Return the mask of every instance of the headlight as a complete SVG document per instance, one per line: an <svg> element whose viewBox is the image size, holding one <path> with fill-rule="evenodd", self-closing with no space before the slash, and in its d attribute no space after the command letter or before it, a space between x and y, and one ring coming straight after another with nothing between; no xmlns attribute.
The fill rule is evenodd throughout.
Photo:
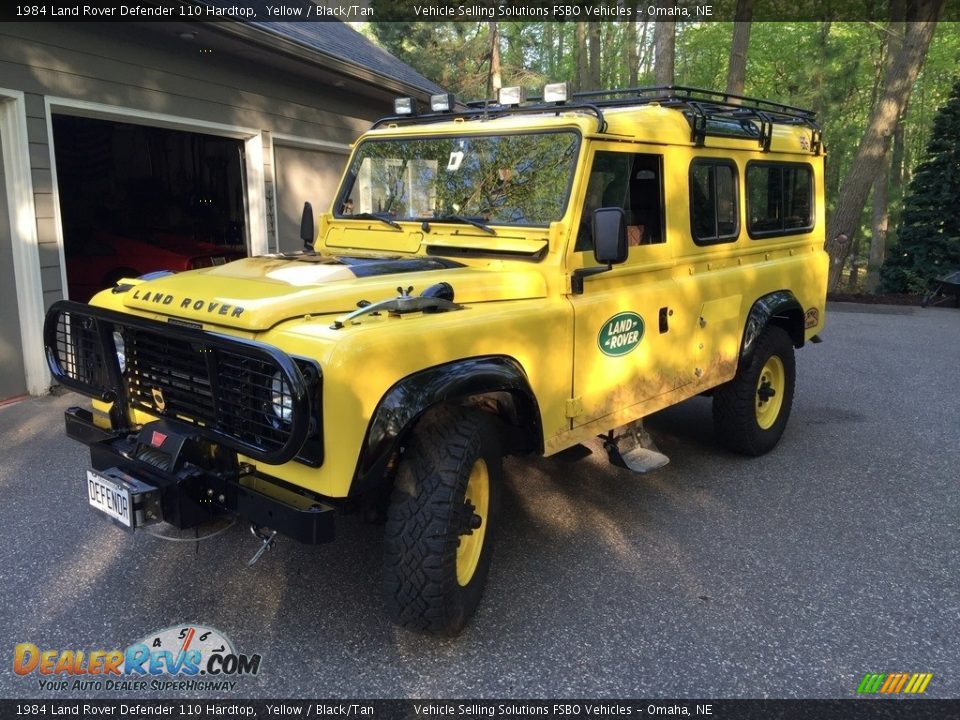
<svg viewBox="0 0 960 720"><path fill-rule="evenodd" d="M291 389L279 371L273 375L271 382L271 406L274 413L282 422L289 422L292 420L293 408Z"/></svg>
<svg viewBox="0 0 960 720"><path fill-rule="evenodd" d="M125 372L125 347L122 334L118 331L113 331L113 338L115 345L118 360L121 373Z"/></svg>

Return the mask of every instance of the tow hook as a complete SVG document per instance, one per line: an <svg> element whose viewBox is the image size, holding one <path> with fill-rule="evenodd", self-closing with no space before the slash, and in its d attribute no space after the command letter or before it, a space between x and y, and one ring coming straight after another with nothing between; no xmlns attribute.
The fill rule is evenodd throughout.
<svg viewBox="0 0 960 720"><path fill-rule="evenodd" d="M261 546L249 561L247 566L253 566L265 552L271 549L275 544L275 538L277 531L266 532L260 525L250 524L250 532L262 542Z"/></svg>

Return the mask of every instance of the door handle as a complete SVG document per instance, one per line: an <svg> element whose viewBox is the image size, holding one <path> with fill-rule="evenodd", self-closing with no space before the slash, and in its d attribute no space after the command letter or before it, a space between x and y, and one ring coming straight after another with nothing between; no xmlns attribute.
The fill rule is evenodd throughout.
<svg viewBox="0 0 960 720"><path fill-rule="evenodd" d="M669 324L668 317L673 313L666 307L661 307L659 310L659 331L661 335L669 331Z"/></svg>

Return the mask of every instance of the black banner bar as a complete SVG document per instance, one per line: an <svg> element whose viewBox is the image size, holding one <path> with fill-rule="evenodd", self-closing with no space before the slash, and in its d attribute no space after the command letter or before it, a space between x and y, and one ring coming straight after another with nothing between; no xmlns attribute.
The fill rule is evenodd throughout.
<svg viewBox="0 0 960 720"><path fill-rule="evenodd" d="M657 21L697 22L734 21L737 0L644 0L625 2L621 0L316 0L104 0L15 0L0 4L0 22L144 22L237 22L416 21L432 23L489 21L555 22L578 21L592 22ZM889 14L887 4L861 0L753 0L753 22L826 21L863 21L888 22ZM960 21L960 3L950 1L940 20Z"/></svg>
<svg viewBox="0 0 960 720"><path fill-rule="evenodd" d="M700 718L704 720L921 720L957 720L960 716L960 700L897 699L810 700L713 700L709 699L585 700L212 700L193 699L173 700L0 700L0 718L36 719L59 718L124 718L131 719L172 718L198 720L230 718L286 719L295 718L367 718L379 720L415 720L441 718L456 720L481 719L514 720L530 718L577 720L584 718Z"/></svg>

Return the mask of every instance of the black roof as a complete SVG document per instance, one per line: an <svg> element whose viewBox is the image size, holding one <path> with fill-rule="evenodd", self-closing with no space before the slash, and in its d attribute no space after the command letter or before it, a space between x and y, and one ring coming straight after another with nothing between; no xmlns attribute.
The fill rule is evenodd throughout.
<svg viewBox="0 0 960 720"><path fill-rule="evenodd" d="M275 35L347 64L362 68L430 93L442 93L444 89L431 81L341 21L333 20L320 22L260 22L254 21L249 24L266 33Z"/></svg>
<svg viewBox="0 0 960 720"><path fill-rule="evenodd" d="M260 19L271 17L267 10L272 0L248 0L243 7L256 12L255 18L237 23L306 49L310 52L300 59L307 61L319 55L331 59L330 69L344 73L350 73L350 68L356 68L356 77L371 80L370 75L391 80L413 90L419 90L426 94L445 92L443 88L437 85L335 17L329 17L322 21L317 20L300 22L264 21ZM223 9L235 6L235 0L186 0L194 4ZM316 4L318 0L289 0L285 5L300 8L299 12L306 14L307 6ZM271 47L270 38L264 38L263 46ZM235 23L222 23L227 27Z"/></svg>

